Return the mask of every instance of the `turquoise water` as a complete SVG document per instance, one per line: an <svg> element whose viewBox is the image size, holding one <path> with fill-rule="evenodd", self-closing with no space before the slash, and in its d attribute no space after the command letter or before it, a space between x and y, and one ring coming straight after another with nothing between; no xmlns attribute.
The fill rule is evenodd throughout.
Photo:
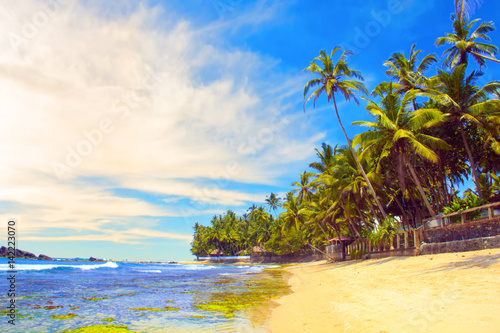
<svg viewBox="0 0 500 333"><path fill-rule="evenodd" d="M116 325L126 325L129 330L143 332L235 332L266 331L265 329L252 327L248 320L248 309L234 312L234 317L228 318L221 312L198 309L196 305L205 304L221 293L248 293L249 287L263 274L264 265L257 266L243 265L205 265L149 264L106 262L45 261L16 259L16 302L18 313L15 326L8 323L9 318L2 312L0 323L0 332L60 332L85 326L109 324ZM7 283L1 283L0 288L4 287L0 294L1 310L5 310L9 303ZM8 275L7 258L0 260L0 279L5 282ZM68 314L77 315L67 319L55 319L59 316ZM152 309L165 309L169 306L171 311L152 311ZM114 322L102 321L111 317Z"/></svg>

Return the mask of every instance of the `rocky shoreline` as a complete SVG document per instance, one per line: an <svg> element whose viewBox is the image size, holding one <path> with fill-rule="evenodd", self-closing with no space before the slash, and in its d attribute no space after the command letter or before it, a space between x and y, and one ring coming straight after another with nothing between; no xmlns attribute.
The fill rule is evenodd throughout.
<svg viewBox="0 0 500 333"><path fill-rule="evenodd" d="M20 259L27 259L48 260L53 260L52 258L46 255L42 254L38 256L30 252L17 249L15 249L15 258ZM0 250L0 257L8 258L9 256L9 252L7 247L1 245Z"/></svg>
<svg viewBox="0 0 500 333"><path fill-rule="evenodd" d="M30 252L17 249L15 251L15 258L18 259L23 259L44 260L50 261L53 260L60 260L58 259L54 259L46 255L42 254L38 256ZM7 247L1 245L0 250L0 257L7 258L9 258L9 252ZM90 259L82 259L80 258L72 259L70 260L74 260L91 261L104 262L105 260L92 257L88 258Z"/></svg>

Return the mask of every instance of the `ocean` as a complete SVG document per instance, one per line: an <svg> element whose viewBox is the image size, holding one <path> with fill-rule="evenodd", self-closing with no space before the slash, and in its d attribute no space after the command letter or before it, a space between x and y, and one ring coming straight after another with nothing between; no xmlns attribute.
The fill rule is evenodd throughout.
<svg viewBox="0 0 500 333"><path fill-rule="evenodd" d="M0 258L0 289L1 316L0 332L90 332L109 331L113 328L118 332L134 331L139 332L267 332L265 320L269 310L269 299L278 297L289 291L282 272L278 266L262 265L206 265L186 264L70 261L44 261L16 259L15 290L16 296L15 301L17 313L15 325L9 323L9 286L8 259Z"/></svg>

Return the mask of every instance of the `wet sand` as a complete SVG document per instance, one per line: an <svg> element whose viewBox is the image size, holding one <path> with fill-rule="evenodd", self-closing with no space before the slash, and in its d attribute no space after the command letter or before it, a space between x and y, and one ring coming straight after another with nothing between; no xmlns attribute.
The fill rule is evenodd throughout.
<svg viewBox="0 0 500 333"><path fill-rule="evenodd" d="M500 332L500 248L480 251L419 256L415 257L398 257L327 264L326 262L299 264L286 268L292 275L289 280L293 293L278 299L279 306L273 310L268 326L272 332L378 332Z"/></svg>

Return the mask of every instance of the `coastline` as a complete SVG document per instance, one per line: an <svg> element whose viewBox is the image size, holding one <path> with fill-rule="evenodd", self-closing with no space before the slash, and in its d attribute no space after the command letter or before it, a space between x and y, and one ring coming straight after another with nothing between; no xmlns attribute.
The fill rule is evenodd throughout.
<svg viewBox="0 0 500 333"><path fill-rule="evenodd" d="M500 325L500 249L489 249L477 251L408 257L397 257L336 263L319 262L298 264L285 268L291 275L289 282L293 293L276 300L279 306L274 309L269 320L269 327L272 333L291 332L482 332L494 332Z"/></svg>

